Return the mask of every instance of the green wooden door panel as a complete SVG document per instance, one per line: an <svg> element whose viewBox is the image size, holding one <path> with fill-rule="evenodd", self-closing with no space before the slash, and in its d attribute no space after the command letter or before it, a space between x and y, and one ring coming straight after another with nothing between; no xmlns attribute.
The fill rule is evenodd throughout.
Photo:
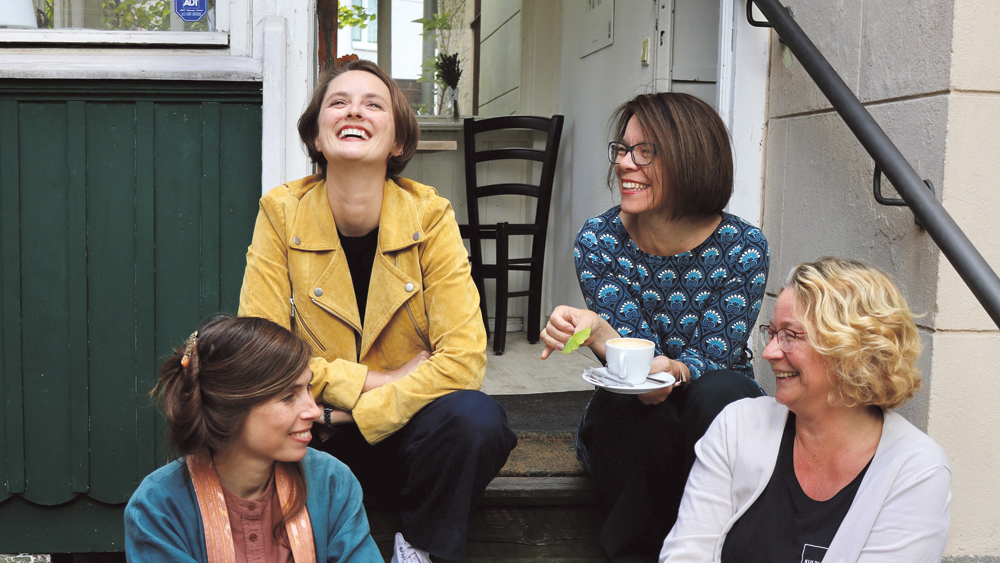
<svg viewBox="0 0 1000 563"><path fill-rule="evenodd" d="M154 275L155 292L156 348L158 358L164 358L195 329L202 318L201 301L201 172L202 159L201 155L202 113L201 104L165 104L155 106L154 153L154 200L155 209L154 232L156 244L156 269Z"/></svg>
<svg viewBox="0 0 1000 563"><path fill-rule="evenodd" d="M22 103L19 109L21 236L21 333L26 485L23 498L42 505L60 504L72 499L71 381L69 309L68 239L83 233L67 233L70 212L67 184L67 162L68 140L66 103Z"/></svg>
<svg viewBox="0 0 1000 563"><path fill-rule="evenodd" d="M154 183L153 179L154 145L154 104L150 101L141 101L136 104L136 169L135 207L136 289L136 327L155 327L154 302L155 291L154 280L155 263L153 252L143 251L154 247ZM160 420L151 401L138 400L137 414L137 467L139 476L146 475L159 465L155 456L158 435L155 424ZM153 388L157 377L158 366L154 340L155 330L136 330L136 378L138 395L140 399ZM168 457L164 453L163 462Z"/></svg>
<svg viewBox="0 0 1000 563"><path fill-rule="evenodd" d="M71 502L55 507L33 504L16 495L0 506L0 549L5 553L48 553L111 552L124 550L123 515L123 505L109 505L95 501L81 494Z"/></svg>
<svg viewBox="0 0 1000 563"><path fill-rule="evenodd" d="M89 450L90 410L88 402L88 355L87 256L86 232L87 228L86 200L87 186L87 137L86 104L81 101L69 101L67 105L67 194L68 216L66 235L69 306L68 310L70 399L69 409L71 452L71 491L76 494L89 492Z"/></svg>
<svg viewBox="0 0 1000 563"><path fill-rule="evenodd" d="M0 530L0 553L121 550L121 510L140 480L171 456L163 437L163 423L147 396L157 378L159 363L208 315L220 310L235 312L259 197L261 119L260 84L0 81L0 392Z"/></svg>
<svg viewBox="0 0 1000 563"><path fill-rule="evenodd" d="M87 263L90 344L92 350L100 352L89 359L90 387L90 497L106 503L127 502L137 477L136 399L139 395L136 384L137 364L135 338L138 328L136 321L136 217L135 206L136 178L135 105L122 103L90 103L87 108Z"/></svg>
<svg viewBox="0 0 1000 563"><path fill-rule="evenodd" d="M0 493L0 500L6 500L12 493L24 493L24 458L23 409L21 370L20 323L20 277L18 265L20 261L18 131L17 102L0 100L0 252L4 253L0 265L2 276L0 288L0 305L3 354L0 363L0 383L4 394L0 401L0 423L4 429L0 436L3 447L2 455L4 488Z"/></svg>
<svg viewBox="0 0 1000 563"><path fill-rule="evenodd" d="M226 104L221 107L222 120L226 125L220 132L220 163L246 162L245 166L226 166L226 173L220 177L220 291L220 309L234 314L238 311L239 299L246 263L246 251L252 237L254 223L259 207L259 198L246 197L247 186L260 185L261 163L259 158L252 162L247 162L246 154L260 155L259 137L262 126L260 107L248 104ZM248 222L247 217L254 218Z"/></svg>
<svg viewBox="0 0 1000 563"><path fill-rule="evenodd" d="M204 318L220 310L219 293L219 263L220 249L219 216L220 200L219 186L220 164L219 159L220 107L218 103L204 103L202 107L202 129L201 164L202 178L201 201L201 238L199 246L201 253L201 290L200 317Z"/></svg>

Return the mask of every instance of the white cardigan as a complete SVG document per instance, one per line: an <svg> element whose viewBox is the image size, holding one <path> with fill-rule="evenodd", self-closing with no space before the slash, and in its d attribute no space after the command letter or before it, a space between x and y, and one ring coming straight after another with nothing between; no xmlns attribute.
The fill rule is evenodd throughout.
<svg viewBox="0 0 1000 563"><path fill-rule="evenodd" d="M946 455L939 445L895 412L885 411L882 435L874 457L851 506L830 545L824 560L831 563L874 562L940 562L946 545L950 524L951 474ZM735 402L722 411L696 446L697 458L687 482L677 521L665 540L660 556L660 563L720 561L722 548L728 531L761 494L771 478L776 461L782 434L789 411L769 396Z"/></svg>

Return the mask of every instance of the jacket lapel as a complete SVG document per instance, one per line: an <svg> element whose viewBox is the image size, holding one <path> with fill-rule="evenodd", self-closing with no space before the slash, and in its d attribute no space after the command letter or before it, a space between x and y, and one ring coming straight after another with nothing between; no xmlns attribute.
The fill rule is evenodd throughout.
<svg viewBox="0 0 1000 563"><path fill-rule="evenodd" d="M363 358L384 328L407 300L419 293L422 281L416 276L420 271L406 272L400 264L400 255L423 240L424 236L413 201L406 197L403 189L390 179L385 182L380 220L378 249L373 265L366 309L366 319L359 358Z"/></svg>
<svg viewBox="0 0 1000 563"><path fill-rule="evenodd" d="M320 306L341 319L352 327L359 334L362 330L359 312L348 265L341 248L336 226L327 198L325 180L302 196L291 231L291 236L289 264L293 263L291 253L297 250L318 253L305 261L311 269L301 279L313 280L308 288L297 288L301 293L305 293ZM321 253L328 253L325 259ZM296 236L300 242L295 244ZM322 291L317 295L317 288Z"/></svg>

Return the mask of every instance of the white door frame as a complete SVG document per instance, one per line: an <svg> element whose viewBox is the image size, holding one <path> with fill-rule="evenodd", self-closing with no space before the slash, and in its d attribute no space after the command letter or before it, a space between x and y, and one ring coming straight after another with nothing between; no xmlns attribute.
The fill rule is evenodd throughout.
<svg viewBox="0 0 1000 563"><path fill-rule="evenodd" d="M719 112L731 135L735 159L734 192L727 210L760 227L762 216L762 198L764 174L764 146L767 112L767 78L769 57L770 29L751 26L746 19L746 0L720 0L720 35L718 93L717 105Z"/></svg>

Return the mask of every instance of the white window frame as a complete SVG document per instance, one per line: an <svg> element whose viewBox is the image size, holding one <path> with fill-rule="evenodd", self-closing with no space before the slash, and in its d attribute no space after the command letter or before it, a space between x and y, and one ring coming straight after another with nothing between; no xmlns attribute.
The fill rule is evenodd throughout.
<svg viewBox="0 0 1000 563"><path fill-rule="evenodd" d="M67 29L63 30L0 30L0 78L49 79L142 79L165 80L262 81L262 64L259 53L253 58L254 29L252 23L253 0L216 0L216 32L119 31Z"/></svg>
<svg viewBox="0 0 1000 563"><path fill-rule="evenodd" d="M215 8L215 19L216 31L208 32L146 31L118 31L75 29L0 29L0 48L24 48L57 47L65 45L84 46L93 48L112 47L214 48L230 48L230 55L249 57L251 0L217 0Z"/></svg>

